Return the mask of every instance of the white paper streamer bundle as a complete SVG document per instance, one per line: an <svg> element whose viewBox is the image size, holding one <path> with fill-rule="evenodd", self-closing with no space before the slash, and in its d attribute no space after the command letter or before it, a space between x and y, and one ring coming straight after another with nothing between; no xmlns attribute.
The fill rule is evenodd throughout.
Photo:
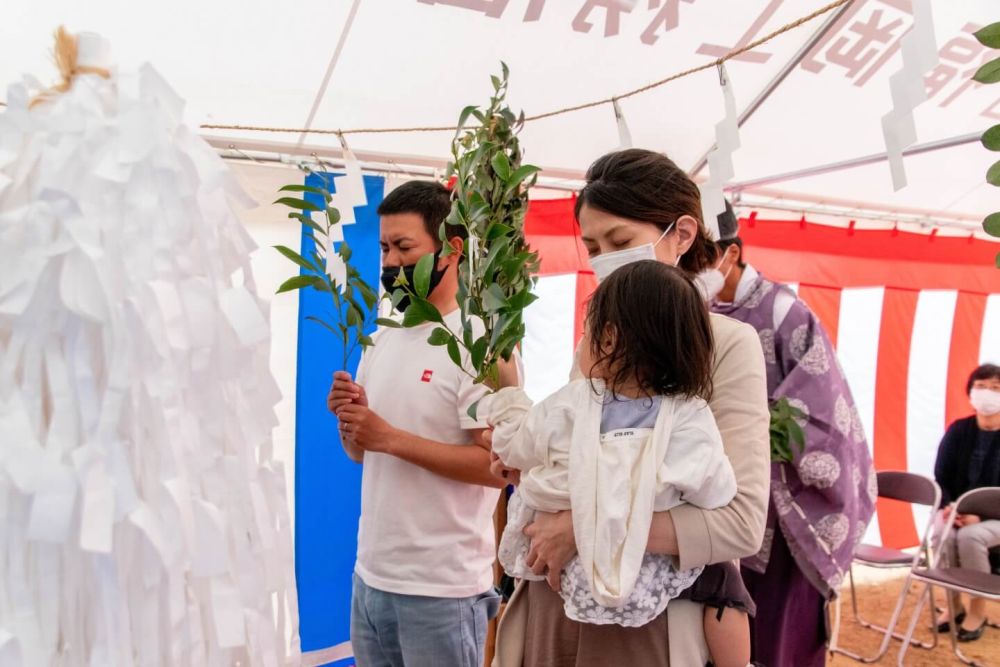
<svg viewBox="0 0 1000 667"><path fill-rule="evenodd" d="M282 665L298 657L297 616L290 530L283 471L270 450L275 405L281 396L268 368L269 334L267 305L255 295L248 255L254 247L226 199L238 191L220 158L181 121L183 102L149 65L137 73L110 77L78 75L69 91L29 110L31 82L10 87L0 127L0 663L5 666Z"/></svg>
<svg viewBox="0 0 1000 667"><path fill-rule="evenodd" d="M907 185L902 151L917 142L916 124L913 113L915 108L927 99L925 75L937 65L939 61L930 0L912 0L914 23L911 30L903 37L901 46L903 64L901 69L890 77L890 85L893 107L882 119L882 126L894 189L898 191Z"/></svg>
<svg viewBox="0 0 1000 667"><path fill-rule="evenodd" d="M717 216L725 211L724 185L732 179L735 173L732 155L740 146L738 119L732 83L723 64L719 64L720 83L724 98L725 116L715 127L716 147L708 154L709 178L700 188L702 196L702 211L706 227L711 238L716 241L719 237L719 232Z"/></svg>

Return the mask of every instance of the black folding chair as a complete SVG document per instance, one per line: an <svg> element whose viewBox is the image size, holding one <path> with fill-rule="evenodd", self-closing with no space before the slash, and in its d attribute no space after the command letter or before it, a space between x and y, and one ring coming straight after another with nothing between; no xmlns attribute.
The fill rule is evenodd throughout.
<svg viewBox="0 0 1000 667"><path fill-rule="evenodd" d="M925 476L899 471L884 471L877 474L878 497L931 507L931 516L922 534L916 554L892 548L863 544L857 547L849 573L852 610L856 620L862 627L877 631L884 636L878 651L872 656L863 656L838 646L838 636L831 643L830 652L838 653L867 664L878 662L888 651L892 638L902 640L905 636L895 631L911 584L912 573L918 564L930 562L930 546L933 530L934 511L940 503L941 492L935 481ZM853 572L854 562L869 567L884 569L908 568L910 572L907 576L892 615L887 626L878 625L863 618L859 612ZM931 649L937 645L936 632L930 644L910 639L916 647ZM930 623L934 626L933 609Z"/></svg>
<svg viewBox="0 0 1000 667"><path fill-rule="evenodd" d="M922 606L931 598L931 586L945 588L951 620L957 618L953 593L964 593L994 601L1000 601L1000 575L955 567L941 560L945 549L940 548L930 566L915 569L911 575L914 580L925 584L925 589L921 595L899 654L898 665L901 667ZM949 513L946 525L949 537L957 516L961 514L977 515L983 520L1000 520L1000 488L988 487L972 490L962 495ZM949 633L954 653L964 664L985 666L965 656L958 647L957 636L958 624L952 620Z"/></svg>

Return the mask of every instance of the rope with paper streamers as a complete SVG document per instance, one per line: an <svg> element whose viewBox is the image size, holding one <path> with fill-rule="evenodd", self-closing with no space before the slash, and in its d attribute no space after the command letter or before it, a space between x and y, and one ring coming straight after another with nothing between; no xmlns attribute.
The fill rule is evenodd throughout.
<svg viewBox="0 0 1000 667"><path fill-rule="evenodd" d="M525 122L536 121L604 105L613 105L618 101L642 94L677 80L703 71L717 68L729 60L760 47L768 42L852 1L853 0L836 0L811 13L776 30L761 38L705 64L687 69L641 87L615 96L535 115L525 117ZM430 126L383 128L356 128L335 130L257 126L247 125L202 124L201 129L231 130L282 133L305 133L342 136L351 135L457 131L457 126Z"/></svg>
<svg viewBox="0 0 1000 667"><path fill-rule="evenodd" d="M110 73L107 69L88 66L82 66L78 64L78 38L66 30L64 26L60 26L55 32L55 44L53 55L55 63L62 79L60 83L39 94L30 104L32 108L39 104L50 100L54 97L69 90L75 77L80 74L93 74L98 75L106 79L110 77Z"/></svg>

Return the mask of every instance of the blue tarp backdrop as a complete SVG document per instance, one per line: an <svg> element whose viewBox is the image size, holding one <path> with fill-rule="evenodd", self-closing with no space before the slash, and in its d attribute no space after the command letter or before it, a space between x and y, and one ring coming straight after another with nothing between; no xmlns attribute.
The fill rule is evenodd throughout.
<svg viewBox="0 0 1000 667"><path fill-rule="evenodd" d="M335 418L326 410L326 399L333 373L338 370L342 360L342 345L332 333L317 323L304 320L308 316L323 316L329 321L332 305L328 295L305 289L299 291L296 397L295 516L296 569L302 650L306 651L326 648L349 640L350 599L360 504L361 467L348 459L341 448ZM364 176L368 206L355 209L356 224L343 226L345 239L353 251L351 262L371 286L377 287L380 273L379 223L376 211L383 198L384 177ZM335 182L331 174L314 174L307 177L305 184L335 190ZM312 250L312 241L303 235L300 246L303 255ZM346 369L354 373L361 355L355 351ZM323 205L317 196L307 195L315 203Z"/></svg>

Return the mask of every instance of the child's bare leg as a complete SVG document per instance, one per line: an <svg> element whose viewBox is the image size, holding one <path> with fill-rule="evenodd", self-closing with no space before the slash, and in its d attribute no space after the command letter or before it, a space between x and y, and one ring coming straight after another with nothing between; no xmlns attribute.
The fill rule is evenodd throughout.
<svg viewBox="0 0 1000 667"><path fill-rule="evenodd" d="M719 609L706 606L704 612L704 629L707 646L715 667L745 667L750 664L751 650L749 619L747 613L737 609L727 608L719 619Z"/></svg>

